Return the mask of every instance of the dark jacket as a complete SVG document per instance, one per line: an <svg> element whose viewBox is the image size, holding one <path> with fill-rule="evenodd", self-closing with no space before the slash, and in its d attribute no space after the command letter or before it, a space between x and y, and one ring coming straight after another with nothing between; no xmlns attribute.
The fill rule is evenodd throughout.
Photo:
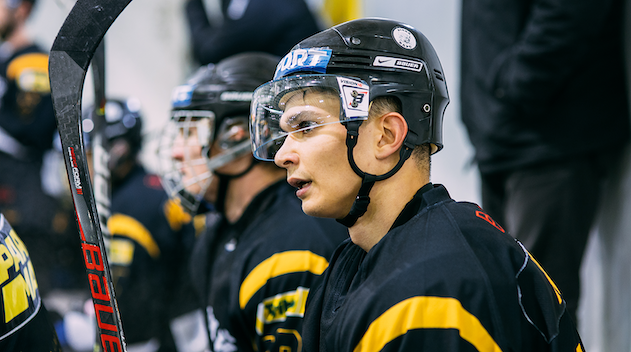
<svg viewBox="0 0 631 352"><path fill-rule="evenodd" d="M538 0L463 0L462 16L461 77L462 116L475 151L475 158L482 172L509 170L531 164L615 148L629 139L629 117L623 58L622 29L623 1L619 0Z"/></svg>
<svg viewBox="0 0 631 352"><path fill-rule="evenodd" d="M298 42L320 30L313 14L303 0L221 0L223 23L219 24L209 21L202 0L188 0L186 7L186 12L194 57L201 64L216 63L229 56L247 51L256 51L265 52L282 57Z"/></svg>

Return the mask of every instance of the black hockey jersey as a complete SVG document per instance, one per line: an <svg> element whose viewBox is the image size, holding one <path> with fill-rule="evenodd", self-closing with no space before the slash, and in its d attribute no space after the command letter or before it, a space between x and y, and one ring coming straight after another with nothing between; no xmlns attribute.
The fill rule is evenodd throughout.
<svg viewBox="0 0 631 352"><path fill-rule="evenodd" d="M208 216L208 230L198 241L193 252L192 269L196 290L203 300L211 349L216 352L231 351L300 351L302 344L301 327L307 295L327 266L329 257L337 246L347 237L347 229L333 220L313 218L304 214L294 189L283 180L267 188L256 196L236 223L230 224L216 213Z"/></svg>
<svg viewBox="0 0 631 352"><path fill-rule="evenodd" d="M367 253L348 239L337 249L323 278L322 285L310 295L303 330L305 351L347 352L382 351L529 351L533 352L556 351L581 352L583 348L574 326L565 310L565 302L553 282L522 245L509 235L475 204L456 202L451 199L443 186L428 184L422 188L401 213L390 231Z"/></svg>
<svg viewBox="0 0 631 352"><path fill-rule="evenodd" d="M0 322L0 351L6 352L17 351L42 351L61 352L61 347L47 311L44 306L39 292L36 278L28 251L24 244L0 212Z"/></svg>
<svg viewBox="0 0 631 352"><path fill-rule="evenodd" d="M182 305L174 300L180 295L177 291L183 282L182 278L187 269L188 258L194 239L194 232L190 217L180 208L173 204L162 187L158 176L149 174L141 166L136 166L121 183L115 186L112 196L111 215L108 220L107 226L112 236L108 248L108 255L127 344L132 345L153 340L160 343L161 350L175 350L174 343L170 335L169 320L179 313L176 309Z"/></svg>

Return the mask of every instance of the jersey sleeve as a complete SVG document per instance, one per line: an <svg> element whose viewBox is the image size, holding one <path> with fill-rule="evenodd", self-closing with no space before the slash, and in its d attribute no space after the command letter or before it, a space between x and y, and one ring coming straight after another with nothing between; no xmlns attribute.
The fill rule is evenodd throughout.
<svg viewBox="0 0 631 352"><path fill-rule="evenodd" d="M246 277L239 288L239 304L248 326L254 326L253 341L260 351L301 351L302 340L301 331L307 297L310 291L328 265L327 259L323 256L308 250L288 250L276 253L260 263Z"/></svg>

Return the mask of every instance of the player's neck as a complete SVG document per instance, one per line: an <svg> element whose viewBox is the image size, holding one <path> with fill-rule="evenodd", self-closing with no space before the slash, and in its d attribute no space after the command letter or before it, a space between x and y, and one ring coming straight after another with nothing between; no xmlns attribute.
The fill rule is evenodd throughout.
<svg viewBox="0 0 631 352"><path fill-rule="evenodd" d="M258 194L265 189L285 176L285 170L278 170L278 172L270 171L270 168L260 164L255 166L248 173L238 178L230 180L226 196L224 208L224 215L229 222L234 223L242 216L246 208L254 198Z"/></svg>
<svg viewBox="0 0 631 352"><path fill-rule="evenodd" d="M370 193L370 203L367 212L357 220L356 224L349 229L349 233L352 241L367 252L385 236L393 224L408 202L411 201L416 193L421 187L429 182L429 175L420 175L412 163L406 163L402 169L393 176L385 180L376 182Z"/></svg>

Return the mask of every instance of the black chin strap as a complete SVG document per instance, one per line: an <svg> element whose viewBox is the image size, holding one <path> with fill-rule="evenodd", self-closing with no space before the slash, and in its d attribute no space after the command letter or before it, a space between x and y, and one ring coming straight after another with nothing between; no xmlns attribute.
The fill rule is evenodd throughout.
<svg viewBox="0 0 631 352"><path fill-rule="evenodd" d="M336 219L336 221L347 227L352 227L360 217L365 214L370 202L369 194L375 182L387 179L392 176L402 167L404 162L409 158L412 152L413 148L404 144L400 150L400 158L396 166L385 174L379 175L374 175L366 173L359 169L354 160L353 150L357 143L359 125L363 122L359 121L346 122L347 134L346 140L347 150L347 156L350 164L354 172L362 178L362 184L350 211L344 218Z"/></svg>
<svg viewBox="0 0 631 352"><path fill-rule="evenodd" d="M218 211L224 213L225 199L227 192L229 181L243 176L249 172L259 161L252 157L250 164L245 170L237 174L233 175L226 174L215 172L215 176L219 178L218 192L215 207Z"/></svg>

